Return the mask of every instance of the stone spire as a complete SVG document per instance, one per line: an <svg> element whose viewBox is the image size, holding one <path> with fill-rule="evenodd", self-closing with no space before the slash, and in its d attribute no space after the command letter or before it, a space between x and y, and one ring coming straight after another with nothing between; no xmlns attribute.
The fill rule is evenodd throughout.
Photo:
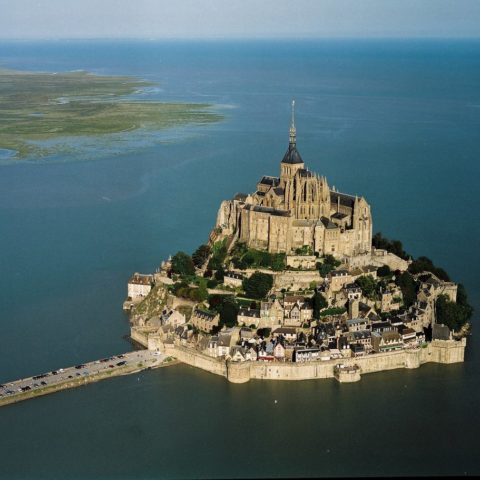
<svg viewBox="0 0 480 480"><path fill-rule="evenodd" d="M291 126L289 130L289 141L290 145L295 146L296 144L296 135L295 120L294 115L295 117L295 100L292 100L292 119Z"/></svg>

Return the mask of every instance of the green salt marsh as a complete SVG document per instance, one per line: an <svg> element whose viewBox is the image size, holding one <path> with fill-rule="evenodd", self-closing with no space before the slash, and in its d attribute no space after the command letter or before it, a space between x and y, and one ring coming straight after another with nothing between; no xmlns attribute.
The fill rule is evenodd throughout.
<svg viewBox="0 0 480 480"><path fill-rule="evenodd" d="M139 129L158 130L190 124L207 124L221 120L222 116L212 111L209 104L177 103L168 103L136 99L131 95L153 84L131 77L94 75L86 72L46 73L26 72L10 70L0 70L0 149L13 150L18 160L27 157L38 157L52 153L52 147L40 143L45 140L56 140L65 137L83 137L133 131Z"/></svg>

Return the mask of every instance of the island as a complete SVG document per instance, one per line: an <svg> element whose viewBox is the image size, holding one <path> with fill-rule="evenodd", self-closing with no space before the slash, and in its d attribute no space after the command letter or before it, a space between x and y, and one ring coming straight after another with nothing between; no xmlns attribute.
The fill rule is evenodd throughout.
<svg viewBox="0 0 480 480"><path fill-rule="evenodd" d="M0 70L0 150L11 152L15 160L21 160L27 157L37 158L55 153L59 147L45 142L66 138L88 137L116 133L129 132L141 129L150 131L192 124L201 125L219 121L223 115L212 111L212 105L192 103L169 103L146 100L137 94L154 85L153 83L125 76L101 76L82 71L59 73L28 72L11 70Z"/></svg>
<svg viewBox="0 0 480 480"><path fill-rule="evenodd" d="M199 246L192 255L180 251L162 263L156 272L148 274L134 273L128 283L128 296L123 306L130 316L132 340L152 351L157 351L188 364L225 377L232 382L241 383L253 379L288 380L335 378L342 383L360 380L362 374L400 368L416 368L427 362L454 363L463 361L472 313L464 287L451 281L447 273L426 257L413 258L405 252L400 241L390 241L378 233L373 235L373 223L370 206L365 198L342 193L329 185L326 178L307 169L297 147L293 103L292 121L289 133L289 145L281 162L279 176L263 176L251 194L238 193L220 204L216 223L206 243Z"/></svg>

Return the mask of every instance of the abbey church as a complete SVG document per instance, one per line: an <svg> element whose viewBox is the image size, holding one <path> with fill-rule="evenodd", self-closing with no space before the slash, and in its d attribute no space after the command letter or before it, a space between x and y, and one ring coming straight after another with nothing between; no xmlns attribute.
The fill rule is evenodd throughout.
<svg viewBox="0 0 480 480"><path fill-rule="evenodd" d="M266 250L272 253L294 253L296 249L309 246L312 252L317 252L321 255L330 254L336 257L351 256L370 252L372 239L372 221L370 207L364 198L341 193L329 187L326 178L307 170L296 145L296 131L294 119L294 102L292 102L292 121L289 134L289 145L280 166L280 177L264 176L257 184L255 192L249 195L238 194L231 200L222 202L217 218L217 227L221 227L224 234L234 234L237 240L254 248Z"/></svg>

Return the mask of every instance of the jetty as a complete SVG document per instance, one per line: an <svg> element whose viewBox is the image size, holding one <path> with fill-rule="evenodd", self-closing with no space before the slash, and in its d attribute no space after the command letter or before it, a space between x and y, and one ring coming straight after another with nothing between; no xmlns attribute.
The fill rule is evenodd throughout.
<svg viewBox="0 0 480 480"><path fill-rule="evenodd" d="M116 376L132 374L143 370L156 368L177 363L177 361L171 357L156 351L146 350L141 350L126 353L68 367L25 378L7 382L0 385L0 406L18 402L67 389L81 386Z"/></svg>

